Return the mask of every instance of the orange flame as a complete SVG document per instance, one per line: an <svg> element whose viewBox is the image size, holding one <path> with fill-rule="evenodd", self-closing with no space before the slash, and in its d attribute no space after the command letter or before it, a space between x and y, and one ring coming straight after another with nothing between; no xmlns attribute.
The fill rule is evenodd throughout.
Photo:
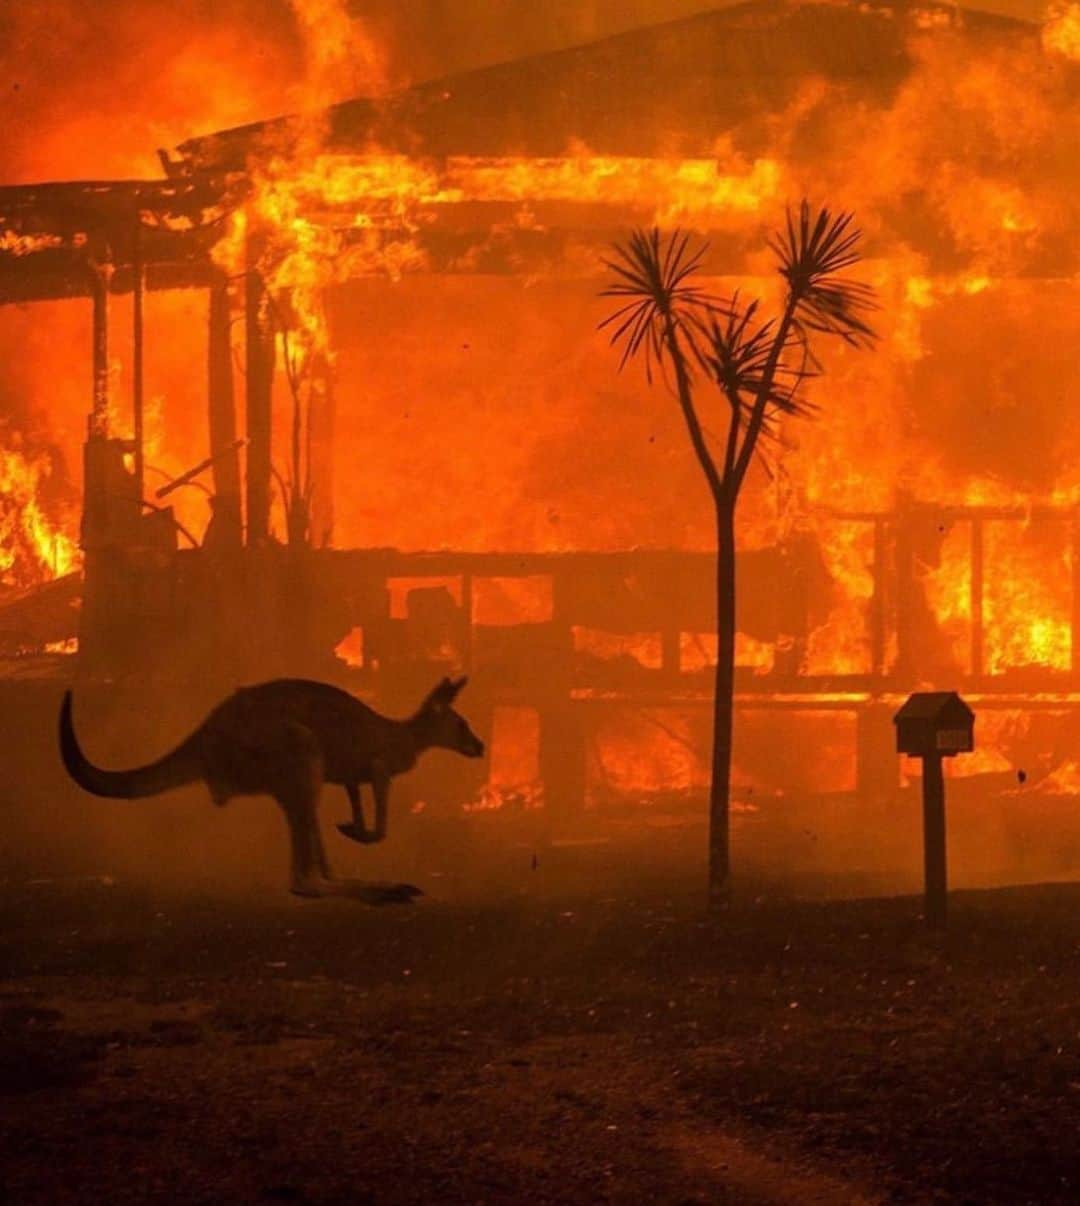
<svg viewBox="0 0 1080 1206"><path fill-rule="evenodd" d="M78 567L80 556L74 541L46 515L39 497L41 485L52 469L46 457L25 454L20 448L18 437L11 448L0 447L0 585L22 587L64 576Z"/></svg>
<svg viewBox="0 0 1080 1206"><path fill-rule="evenodd" d="M1042 29L1042 44L1047 51L1080 63L1080 3L1055 3L1049 7L1046 20Z"/></svg>

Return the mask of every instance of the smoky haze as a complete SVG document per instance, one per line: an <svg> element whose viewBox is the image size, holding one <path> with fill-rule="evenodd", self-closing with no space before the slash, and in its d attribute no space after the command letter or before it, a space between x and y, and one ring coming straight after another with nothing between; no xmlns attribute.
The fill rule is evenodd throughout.
<svg viewBox="0 0 1080 1206"><path fill-rule="evenodd" d="M695 0L550 0L539 6L516 0L372 0L345 6L344 0L156 0L106 0L89 6L72 0L38 0L34 4L0 5L0 77L5 97L5 138L0 151L0 183L159 174L155 148L175 145L190 136L302 108L309 99L311 30L334 41L345 64L324 102L384 87L399 87L429 78L597 39L639 26L724 7ZM989 0L978 8L1038 21L1045 7L1034 0ZM343 22L351 18L353 46L341 52ZM377 80L371 70L372 54L380 61Z"/></svg>

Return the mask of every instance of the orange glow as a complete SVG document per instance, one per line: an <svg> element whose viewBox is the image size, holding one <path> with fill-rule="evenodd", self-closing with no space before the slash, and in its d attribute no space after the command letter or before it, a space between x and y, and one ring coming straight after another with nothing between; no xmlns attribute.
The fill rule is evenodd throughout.
<svg viewBox="0 0 1080 1206"><path fill-rule="evenodd" d="M50 471L46 458L25 455L16 444L13 448L0 447L0 585L17 587L31 585L66 575L79 567L80 554L73 540L63 529L46 515L39 498L41 484Z"/></svg>
<svg viewBox="0 0 1080 1206"><path fill-rule="evenodd" d="M1071 663L1070 605L1071 597L1071 565L1066 532L1047 530L1048 524L1019 529L1017 524L992 523L987 525L987 553L990 565L996 568L987 586L984 608L987 637L988 670L993 673L1037 665L1067 671Z"/></svg>
<svg viewBox="0 0 1080 1206"><path fill-rule="evenodd" d="M339 642L334 651L336 656L348 666L352 668L361 668L364 664L364 638L362 628L355 627Z"/></svg>
<svg viewBox="0 0 1080 1206"><path fill-rule="evenodd" d="M660 633L621 634L604 632L574 625L571 629L575 651L586 656L604 661L632 661L643 669L658 670L662 664L662 643Z"/></svg>
<svg viewBox="0 0 1080 1206"><path fill-rule="evenodd" d="M534 709L518 707L500 707L495 710L490 738L491 757L488 781L474 799L464 807L466 812L486 812L505 808L530 809L540 807L543 801L539 770L540 717Z"/></svg>
<svg viewBox="0 0 1080 1206"><path fill-rule="evenodd" d="M820 523L821 546L829 572L835 585L834 597L827 620L810 634L807 652L807 672L811 674L845 673L864 674L870 671L869 616L868 610L873 591L872 557L873 553L873 531L865 524L834 522Z"/></svg>
<svg viewBox="0 0 1080 1206"><path fill-rule="evenodd" d="M956 15L940 8L913 12L909 71L885 97L857 97L849 85L807 78L790 99L738 131L711 131L683 156L693 130L643 131L643 141L676 149L656 155L597 153L568 129L555 154L408 156L361 143L351 155L330 148L324 105L355 95L384 96L392 77L385 53L343 0L291 0L303 65L269 39L264 67L253 65L231 33L196 40L173 58L156 89L177 94L119 138L87 109L45 132L18 172L99 174L85 147L108 143L108 172L152 174L153 145L295 108L288 144L254 148L243 207L233 214L213 257L234 278L247 271L250 244L300 366L317 355L335 366L335 544L481 551L713 547L712 514L670 396L617 372L596 322L606 311L596 297L607 241L636 224L681 225L711 237L710 285L775 302L779 286L764 240L788 201L804 193L853 209L866 235L861 276L880 290L879 349L867 357L822 345L823 374L807 384L818 417L781 425L766 473L752 473L739 509L741 549L761 549L808 532L824 568L799 672L819 676L869 673L874 600L874 524L828 512L905 516L908 505L1030 507L1080 504L1080 440L1074 431L1077 196L1080 123L1065 60L1080 61L1080 5L1055 4L1038 36L959 47ZM1071 668L1072 554L1063 532L1015 519L986 521L981 667L988 675ZM205 298L193 290L148 296L146 459L151 490L205 456ZM49 464L6 436L0 459L0 578L7 587L36 583L78 568L78 517L42 497ZM962 518L914 554L916 589L939 643L910 669L929 685L952 686L972 666L972 522ZM11 394L43 408L75 480L89 392L84 299L50 311L51 340L29 348ZM666 783L690 791L705 782L693 720L651 716L625 737L606 736L594 758L599 777L628 793ZM551 581L504 577L473 582L472 622L487 627L553 621ZM577 652L659 671L664 655L658 632L609 633L579 625L574 634ZM785 662L790 632L738 633L736 663L764 679ZM488 267L480 253L506 238L564 233L547 259ZM113 429L130 433L130 353L113 331ZM681 670L703 674L716 660L712 634L680 633ZM169 497L183 524L200 537L209 511L198 485ZM503 771L477 807L532 791L533 772ZM52 235L0 235L0 253L21 258L58 245ZM994 734L973 758L956 762L972 774L1006 770ZM397 583L390 616L403 621L411 585L445 585L460 607L462 581ZM504 747L531 748L527 721L503 716ZM337 648L348 666L362 663L363 635L356 629ZM434 263L437 237L466 232L446 263ZM112 326L129 323L129 300L117 298ZM720 408L706 415L709 439L724 431ZM898 635L884 632L886 665L897 660ZM276 412L287 411L279 353Z"/></svg>
<svg viewBox="0 0 1080 1206"><path fill-rule="evenodd" d="M1074 61L1080 61L1080 3L1054 3L1049 8L1046 21L1042 30L1042 42L1047 51L1057 54Z"/></svg>

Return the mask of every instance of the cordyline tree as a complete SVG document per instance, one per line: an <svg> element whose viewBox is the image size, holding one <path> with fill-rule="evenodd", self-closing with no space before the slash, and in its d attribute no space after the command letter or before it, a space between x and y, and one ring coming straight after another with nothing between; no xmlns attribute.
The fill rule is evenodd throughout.
<svg viewBox="0 0 1080 1206"><path fill-rule="evenodd" d="M860 259L856 248L860 235L848 213L833 214L825 207L814 213L804 200L796 217L789 210L785 228L768 240L786 287L779 317L763 318L759 300L720 299L696 282L707 248L683 232L636 231L607 264L617 281L602 293L623 303L600 327L613 328L611 343L623 347L620 369L641 352L650 384L658 367L675 394L714 502L718 549L716 573L717 647L710 802L709 900L716 907L728 899L730 867L729 813L736 632L736 573L735 522L739 495L752 460L783 415L808 415L813 409L804 396L804 383L819 370L810 345L814 334L837 336L853 346L868 346L875 337L866 317L875 306L873 289L840 275ZM715 441L707 436L699 403L704 393L715 395L726 417L726 435Z"/></svg>

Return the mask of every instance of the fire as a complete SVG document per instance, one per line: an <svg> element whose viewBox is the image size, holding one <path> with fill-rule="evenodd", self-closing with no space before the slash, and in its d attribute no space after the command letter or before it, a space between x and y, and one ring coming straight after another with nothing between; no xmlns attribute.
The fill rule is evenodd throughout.
<svg viewBox="0 0 1080 1206"><path fill-rule="evenodd" d="M393 154L339 155L318 150L320 131L302 126L293 152L251 165L251 193L244 209L235 213L228 236L215 248L215 260L232 275L246 271L246 235L265 238L266 247L257 266L282 312L281 321L299 341L302 356L332 356L322 296L326 289L375 273L394 280L429 267L428 257L414 237L449 209L467 203L500 203L517 207L516 224L535 228L540 223L535 207L566 203L639 211L644 221L734 230L746 216L777 207L784 195L780 163L764 157L747 164L729 153L715 160L664 160L593 155L581 145L567 158L501 158L451 157L440 163Z"/></svg>
<svg viewBox="0 0 1080 1206"><path fill-rule="evenodd" d="M1041 531L1033 525L1017 532L1017 525L987 524L987 549L989 565L995 568L987 588L984 605L987 630L988 670L998 674L1014 668L1037 665L1067 671L1071 664L1071 624L1069 609L1071 591L1061 589L1061 582L1071 583L1071 555L1063 534Z"/></svg>
<svg viewBox="0 0 1080 1206"><path fill-rule="evenodd" d="M19 447L21 442L16 435L10 448L0 447L0 587L24 587L67 575L79 566L79 553L74 541L45 512L40 499L41 486L52 470L47 457L28 454Z"/></svg>
<svg viewBox="0 0 1080 1206"><path fill-rule="evenodd" d="M388 66L382 46L369 34L362 22L351 17L343 0L288 0L299 24L305 52L305 99L308 107L321 106L349 96L380 94L386 90Z"/></svg>
<svg viewBox="0 0 1080 1206"><path fill-rule="evenodd" d="M870 671L869 638L866 625L869 605L874 586L872 570L873 532L866 524L834 521L820 524L821 546L828 569L837 589L827 620L809 635L806 671L811 674L861 674Z"/></svg>
<svg viewBox="0 0 1080 1206"><path fill-rule="evenodd" d="M1076 62L1080 61L1080 4L1074 3L1069 4L1055 3L1049 7L1046 21L1042 29L1042 44L1047 51L1064 57Z"/></svg>
<svg viewBox="0 0 1080 1206"><path fill-rule="evenodd" d="M22 234L18 234L10 230L4 230L0 236L0 253L12 254L18 257L45 250L62 246L64 240L57 236L40 235L36 236Z"/></svg>
<svg viewBox="0 0 1080 1206"><path fill-rule="evenodd" d="M472 800L464 806L467 813L479 813L505 809L528 810L540 807L543 802L543 792L539 771L540 717L534 709L520 707L502 707L495 710L492 728L489 780Z"/></svg>
<svg viewBox="0 0 1080 1206"><path fill-rule="evenodd" d="M953 665L957 671L970 671L972 605L971 586L971 538L970 523L956 524L942 536L937 565L920 565L921 579L927 601L936 620L943 639L947 642Z"/></svg>
<svg viewBox="0 0 1080 1206"><path fill-rule="evenodd" d="M746 163L728 153L713 159L672 160L594 155L582 144L569 156L561 158L495 159L452 157L446 163L446 180L450 190L442 200L536 204L568 202L646 211L652 223L663 226L680 225L711 229L760 213L765 206L775 207L785 196L781 164L772 158L762 158Z"/></svg>
<svg viewBox="0 0 1080 1206"><path fill-rule="evenodd" d="M1035 790L1041 795L1080 796L1080 760L1074 758L1067 760L1039 782Z"/></svg>
<svg viewBox="0 0 1080 1206"><path fill-rule="evenodd" d="M820 417L781 430L766 475L751 480L740 513L742 547L762 548L804 523L812 526L830 582L825 619L811 632L802 672L825 675L868 672L874 595L873 523L826 517L826 510L891 515L900 497L939 505L1018 507L1080 503L1080 457L1065 404L1074 387L1075 280L1048 281L1075 272L1077 115L1066 60L1080 60L1080 5L1055 5L1040 35L956 49L963 23L945 9L916 10L908 22L910 71L884 98L821 78L805 81L791 100L684 156L601 153L566 131L563 154L409 156L372 145L347 155L331 147L322 106L355 94L384 95L391 75L384 54L342 0L291 0L304 45L305 80L281 93L249 68L196 113L192 97L154 128L183 135L281 111L285 95L304 111L284 145L255 147L243 201L213 255L232 278L247 272L249 246L301 368L315 356L334 361L339 377L337 543L482 549L707 548L712 528L681 426L666 397L617 378L596 324L596 267L608 237L634 224L688 227L711 235L721 291L770 296L772 267L761 247L787 199L805 193L853 208L866 232L865 273L882 295L880 352L860 360L829 349L823 375L809 385ZM1016 520L986 523L981 668L988 675L1071 667L1071 555L1067 542ZM6 582L39 581L77 566L74 517L59 517L40 500L47 463L10 448L4 455L0 570ZM972 522L961 519L943 532L935 555L916 564L916 579L944 653L916 674L954 678L972 669ZM648 716L629 737L610 736L595 756L597 776L630 793L665 783L699 791L704 780L694 719ZM479 261L466 249L443 276L432 276L431 235L466 227L494 241L504 232L574 231L549 263L514 278L464 274ZM150 372L147 459L164 474L181 472L202 457L202 398L171 387L177 377ZM666 656L657 634L576 631L578 653L655 672ZM77 363L67 395L82 399L56 415L56 435L74 466L83 424L85 363ZM548 601L504 600L475 598L478 622L548 622ZM477 805L531 797L537 773L526 761L503 769ZM184 332L206 327L201 308L177 304L170 331L191 378L204 349ZM784 661L780 644L739 633L737 662L763 678ZM716 656L711 634L680 634L680 666L704 674ZM53 374L70 372L41 353L37 381L18 382L20 392L53 398ZM194 533L205 523L205 500L193 490L171 498ZM21 257L50 246L47 236L2 235L0 252ZM337 651L353 667L363 662L363 634L355 629ZM530 750L527 720L500 720ZM1000 757L988 751L967 765L1001 771ZM665 142L644 130L642 145L680 146L678 130ZM896 659L896 633L885 633L887 665ZM160 295L147 308L174 313ZM147 355L163 344L164 322Z"/></svg>

